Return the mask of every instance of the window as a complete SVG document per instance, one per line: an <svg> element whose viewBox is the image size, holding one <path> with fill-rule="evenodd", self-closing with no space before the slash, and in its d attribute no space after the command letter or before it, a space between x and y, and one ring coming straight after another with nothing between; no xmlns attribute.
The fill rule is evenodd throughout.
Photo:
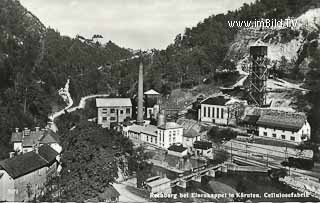
<svg viewBox="0 0 320 203"><path fill-rule="evenodd" d="M149 139L149 136L145 136L148 138L146 139L148 143Z"/></svg>
<svg viewBox="0 0 320 203"><path fill-rule="evenodd" d="M286 139L285 135L281 135L282 140L283 139Z"/></svg>
<svg viewBox="0 0 320 203"><path fill-rule="evenodd" d="M273 138L276 138L276 134L274 132L272 135Z"/></svg>
<svg viewBox="0 0 320 203"><path fill-rule="evenodd" d="M210 117L211 113L210 111L211 109L212 108L208 107L208 117Z"/></svg>
<svg viewBox="0 0 320 203"><path fill-rule="evenodd" d="M219 118L219 108L217 108L216 117Z"/></svg>
<svg viewBox="0 0 320 203"><path fill-rule="evenodd" d="M120 114L123 114L125 112L122 110L120 110Z"/></svg>
<svg viewBox="0 0 320 203"><path fill-rule="evenodd" d="M214 118L214 113L215 109L216 108L212 107L212 118Z"/></svg>
<svg viewBox="0 0 320 203"><path fill-rule="evenodd" d="M130 114L130 108L126 108L126 114Z"/></svg>
<svg viewBox="0 0 320 203"><path fill-rule="evenodd" d="M267 132L264 132L263 135L266 136L267 136Z"/></svg>
<svg viewBox="0 0 320 203"><path fill-rule="evenodd" d="M295 137L291 136L290 139L291 141L295 141Z"/></svg>
<svg viewBox="0 0 320 203"><path fill-rule="evenodd" d="M108 111L108 109L107 108L103 108L102 111L103 113L107 113Z"/></svg>
<svg viewBox="0 0 320 203"><path fill-rule="evenodd" d="M111 117L110 119L111 121L115 121L116 119L116 117Z"/></svg>
<svg viewBox="0 0 320 203"><path fill-rule="evenodd" d="M224 110L225 109L221 108L221 117L223 120L224 116Z"/></svg>
<svg viewBox="0 0 320 203"><path fill-rule="evenodd" d="M206 117L206 107L205 105L203 110L205 110L203 112L203 116Z"/></svg>
<svg viewBox="0 0 320 203"><path fill-rule="evenodd" d="M107 117L102 117L102 121L107 121Z"/></svg>
<svg viewBox="0 0 320 203"><path fill-rule="evenodd" d="M110 108L110 113L115 113L115 109L113 107L111 110Z"/></svg>
<svg viewBox="0 0 320 203"><path fill-rule="evenodd" d="M149 138L151 139L151 143L153 143L153 137Z"/></svg>

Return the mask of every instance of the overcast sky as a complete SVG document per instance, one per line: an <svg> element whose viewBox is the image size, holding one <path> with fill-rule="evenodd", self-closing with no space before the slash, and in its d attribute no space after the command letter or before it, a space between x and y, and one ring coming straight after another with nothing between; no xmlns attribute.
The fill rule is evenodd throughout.
<svg viewBox="0 0 320 203"><path fill-rule="evenodd" d="M61 34L73 37L78 34L90 38L94 34L100 34L104 37L103 42L110 40L123 47L138 49L145 49L156 48L161 49L172 43L175 36L180 33L183 33L185 28L194 26L200 21L213 14L225 13L229 10L233 10L240 7L244 2L253 2L253 0L19 0L25 7L32 12L47 26L57 29Z"/></svg>

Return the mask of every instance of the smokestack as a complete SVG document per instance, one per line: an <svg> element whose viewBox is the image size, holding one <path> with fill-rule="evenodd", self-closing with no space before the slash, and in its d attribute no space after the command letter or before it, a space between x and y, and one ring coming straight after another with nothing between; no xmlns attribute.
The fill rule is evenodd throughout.
<svg viewBox="0 0 320 203"><path fill-rule="evenodd" d="M139 125L143 125L144 120L143 119L143 67L142 56L140 60L139 71L139 75L138 92L138 106L137 123Z"/></svg>

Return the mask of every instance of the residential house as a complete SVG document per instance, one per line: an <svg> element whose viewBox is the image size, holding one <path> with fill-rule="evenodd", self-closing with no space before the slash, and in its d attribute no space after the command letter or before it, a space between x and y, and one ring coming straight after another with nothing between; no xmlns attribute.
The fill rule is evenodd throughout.
<svg viewBox="0 0 320 203"><path fill-rule="evenodd" d="M11 143L13 143L14 151L20 153L26 153L32 151L36 145L40 146L46 144L50 146L59 153L61 153L62 149L59 138L58 134L49 129L41 129L37 127L33 130L26 128L20 132L19 128L16 128L16 131L12 133L11 138Z"/></svg>
<svg viewBox="0 0 320 203"><path fill-rule="evenodd" d="M310 124L308 123L306 115L302 113L286 112L282 111L270 110L271 109L264 111L263 110L256 123L258 128L258 132L259 136L264 137L282 140L294 142L298 143L309 140L311 136L311 131Z"/></svg>
<svg viewBox="0 0 320 203"><path fill-rule="evenodd" d="M158 146L159 146L163 148L167 148L173 144L176 143L182 143L183 141L183 127L178 124L174 122L167 122L163 124L159 126L158 127L158 132L157 130L158 136Z"/></svg>
<svg viewBox="0 0 320 203"><path fill-rule="evenodd" d="M186 147L185 147L181 144L175 144L171 145L168 149L168 154L171 155L178 157L184 157L188 155L188 151Z"/></svg>
<svg viewBox="0 0 320 203"><path fill-rule="evenodd" d="M96 104L98 111L98 124L102 126L103 127L110 128L111 124L114 123L123 123L127 118L131 118L132 116L132 104L130 98L97 98L96 100Z"/></svg>
<svg viewBox="0 0 320 203"><path fill-rule="evenodd" d="M211 97L206 99L201 102L198 116L198 120L200 121L214 123L219 124L228 125L229 113L229 106L227 105L230 100L230 99L223 96L219 96L215 97Z"/></svg>
<svg viewBox="0 0 320 203"><path fill-rule="evenodd" d="M38 148L34 151L29 152L7 159L0 161L0 201L15 202L30 201L37 197L43 193L45 189L45 185L48 179L52 177L57 175L57 171L58 163L56 158L58 155L58 153L48 145L44 144Z"/></svg>
<svg viewBox="0 0 320 203"><path fill-rule="evenodd" d="M193 146L196 152L194 153L198 156L202 156L212 159L213 155L212 143L208 141L200 140L202 141L196 141L194 142L194 146Z"/></svg>

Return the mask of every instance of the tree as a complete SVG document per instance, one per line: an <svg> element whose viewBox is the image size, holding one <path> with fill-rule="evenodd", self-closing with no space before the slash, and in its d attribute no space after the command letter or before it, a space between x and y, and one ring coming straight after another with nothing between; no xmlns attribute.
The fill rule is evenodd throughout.
<svg viewBox="0 0 320 203"><path fill-rule="evenodd" d="M142 188L145 181L149 176L151 173L152 165L153 164L148 162L148 159L151 158L150 154L147 153L143 147L138 147L134 152L128 159L129 173L136 172L137 180L137 186L138 188Z"/></svg>

